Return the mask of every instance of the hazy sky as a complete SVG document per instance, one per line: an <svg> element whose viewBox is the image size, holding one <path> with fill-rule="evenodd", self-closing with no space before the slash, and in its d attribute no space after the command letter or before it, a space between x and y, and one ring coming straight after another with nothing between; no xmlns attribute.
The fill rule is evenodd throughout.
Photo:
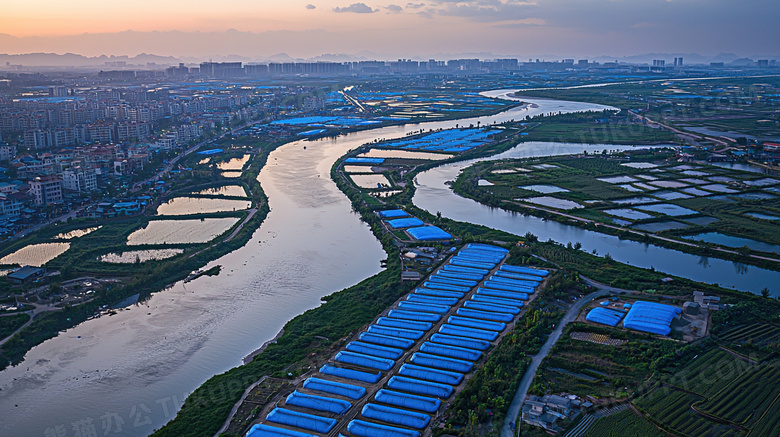
<svg viewBox="0 0 780 437"><path fill-rule="evenodd" d="M21 37L27 44L18 50L60 51L53 36L139 31L223 32L229 29L254 33L293 31L272 44L278 47L255 48L254 54L299 51L292 56L315 56L321 53L351 53L366 51L416 54L477 51L518 55L538 53L596 55L602 54L623 55L648 52L696 52L713 54L722 52L780 55L780 0L496 0L457 1L449 0L421 0L410 3L393 0L357 2L350 0L132 0L4 0L0 19L0 33ZM172 48L161 42L158 48L140 43L135 50L167 55L196 55L197 47L190 53L168 53ZM90 55L106 50L81 40L70 39L76 47L69 51ZM2 41L0 53L13 53L15 46ZM236 47L234 52L247 51L248 47ZM110 54L134 54L125 51ZM157 35L162 40L167 34Z"/></svg>

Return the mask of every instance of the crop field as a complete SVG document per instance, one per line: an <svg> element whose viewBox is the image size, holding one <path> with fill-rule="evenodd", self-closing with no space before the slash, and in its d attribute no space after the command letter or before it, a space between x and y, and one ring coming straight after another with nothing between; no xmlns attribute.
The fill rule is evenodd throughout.
<svg viewBox="0 0 780 437"><path fill-rule="evenodd" d="M585 332L571 332L570 336L572 339L589 342L602 345L611 346L619 346L627 343L627 340L616 339L609 336L605 334L589 333Z"/></svg>
<svg viewBox="0 0 780 437"><path fill-rule="evenodd" d="M777 405L780 394L780 363L774 361L761 364L752 364L717 346L713 346L701 356L697 355L678 371L673 374L661 374L662 383L636 400L635 405L661 426L682 436L774 436L780 424ZM737 335L742 328L731 329Z"/></svg>
<svg viewBox="0 0 780 437"><path fill-rule="evenodd" d="M700 409L705 412L737 424L749 427L753 426L774 401L780 392L780 364L754 366L743 373L735 380L709 399L701 404Z"/></svg>
<svg viewBox="0 0 780 437"><path fill-rule="evenodd" d="M645 437L666 436L666 434L658 429L651 423L638 415L629 409L613 415L598 419L582 437L620 437L624 436Z"/></svg>
<svg viewBox="0 0 780 437"><path fill-rule="evenodd" d="M567 336L561 338L543 365L532 385L532 391L542 393L545 389L554 392L566 392L582 396L591 395L602 398L611 397L619 398L626 397L625 386L636 386L650 377L652 373L649 363L655 358L672 351L675 347L675 343L667 340L649 340L644 336L629 334L625 345L613 346L577 340ZM574 324L572 330L582 331L583 324ZM580 379L571 375L586 375Z"/></svg>
<svg viewBox="0 0 780 437"><path fill-rule="evenodd" d="M699 415L691 406L702 398L702 397L667 387L658 387L636 402L637 406L646 412L655 420L678 433L688 436L706 436L710 437L723 436L742 436L746 434L731 426L719 424Z"/></svg>
<svg viewBox="0 0 780 437"><path fill-rule="evenodd" d="M780 327L773 325L756 323L756 324L747 325L733 328L720 335L719 338L728 342L741 343L751 342L754 346L765 346L769 344L780 340Z"/></svg>
<svg viewBox="0 0 780 437"><path fill-rule="evenodd" d="M714 348L695 360L673 375L664 375L664 381L679 388L706 396L713 395L735 379L751 365L747 362L736 357L721 348Z"/></svg>

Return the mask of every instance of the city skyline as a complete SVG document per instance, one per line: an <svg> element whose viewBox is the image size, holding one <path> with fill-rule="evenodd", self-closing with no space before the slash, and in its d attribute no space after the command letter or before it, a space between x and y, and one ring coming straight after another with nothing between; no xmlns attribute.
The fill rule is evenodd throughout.
<svg viewBox="0 0 780 437"><path fill-rule="evenodd" d="M0 52L11 54L42 52L76 53L88 56L152 53L164 56L205 56L223 54L257 57L286 53L293 57L313 57L326 53L397 55L424 57L446 53L491 53L516 56L548 54L552 56L623 56L655 52L695 52L711 55L724 52L772 57L778 55L774 42L780 39L780 31L772 23L780 14L780 3L763 0L741 2L722 0L704 3L696 0L649 1L638 4L608 0L523 1L505 0L394 2L313 1L287 2L269 0L257 3L235 0L220 3L218 8L207 2L184 2L177 0L153 3L147 0L119 5L80 0L65 4L44 0L29 2L13 0L0 20Z"/></svg>

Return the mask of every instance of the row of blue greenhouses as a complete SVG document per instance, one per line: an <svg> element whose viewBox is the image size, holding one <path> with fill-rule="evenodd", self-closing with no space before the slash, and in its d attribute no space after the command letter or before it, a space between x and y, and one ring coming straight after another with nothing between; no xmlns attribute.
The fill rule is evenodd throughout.
<svg viewBox="0 0 780 437"><path fill-rule="evenodd" d="M263 423L252 427L246 437L300 437L332 433L348 412L350 420L338 429L341 434L356 437L420 437L442 405L452 395L499 336L519 314L524 301L547 272L533 269L518 271L512 266L500 266L507 254L507 249L481 244L468 244L411 293L378 318L323 366L267 414ZM531 275L535 280L506 277L509 282L500 282L518 290L495 289L501 296L483 294L485 280L501 279L499 272ZM387 218L397 216L398 212L384 211Z"/></svg>
<svg viewBox="0 0 780 437"><path fill-rule="evenodd" d="M435 132L412 138L399 139L381 143L382 147L398 148L408 150L419 150L433 152L438 152L457 153L469 150L491 142L490 136L499 131L489 129L471 128L458 129L456 128Z"/></svg>
<svg viewBox="0 0 780 437"><path fill-rule="evenodd" d="M419 241L435 241L450 240L453 236L437 226L427 225L420 219L412 216L400 209L393 210L386 210L378 212L379 217L383 219L390 229L397 230L403 230L412 238Z"/></svg>

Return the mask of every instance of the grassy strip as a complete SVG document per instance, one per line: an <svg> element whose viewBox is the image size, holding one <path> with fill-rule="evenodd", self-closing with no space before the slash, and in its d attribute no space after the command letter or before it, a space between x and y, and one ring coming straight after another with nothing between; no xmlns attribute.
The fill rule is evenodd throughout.
<svg viewBox="0 0 780 437"><path fill-rule="evenodd" d="M26 323L31 317L27 314L16 314L14 315L0 317L0 339L3 339L10 335L20 327Z"/></svg>

